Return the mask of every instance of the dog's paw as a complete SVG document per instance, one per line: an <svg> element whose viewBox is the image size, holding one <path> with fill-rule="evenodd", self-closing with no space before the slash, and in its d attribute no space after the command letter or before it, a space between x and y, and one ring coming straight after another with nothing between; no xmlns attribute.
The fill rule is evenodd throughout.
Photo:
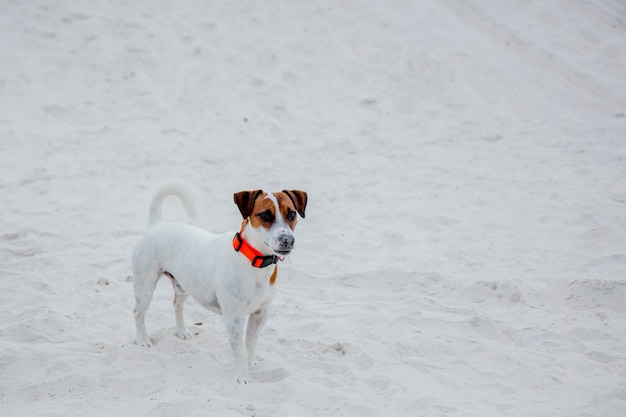
<svg viewBox="0 0 626 417"><path fill-rule="evenodd" d="M237 383L245 385L250 384L252 384L252 380L248 377L244 378L242 376L241 378L237 378L236 381Z"/></svg>
<svg viewBox="0 0 626 417"><path fill-rule="evenodd" d="M176 334L176 336L183 340L189 340L193 338L193 334L187 329L186 328L182 330L177 330L175 334Z"/></svg>
<svg viewBox="0 0 626 417"><path fill-rule="evenodd" d="M137 346L143 347L147 347L148 348L153 346L153 344L149 339L147 340L142 341L138 340L136 342Z"/></svg>
<svg viewBox="0 0 626 417"><path fill-rule="evenodd" d="M237 383L245 385L253 383L250 377L247 373L243 374L244 373L237 373L234 378Z"/></svg>

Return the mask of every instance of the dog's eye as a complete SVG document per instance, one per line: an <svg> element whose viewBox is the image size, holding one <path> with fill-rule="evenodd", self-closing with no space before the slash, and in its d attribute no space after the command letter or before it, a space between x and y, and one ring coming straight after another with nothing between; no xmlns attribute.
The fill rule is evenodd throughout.
<svg viewBox="0 0 626 417"><path fill-rule="evenodd" d="M271 213L266 211L267 212L260 213L258 216L261 220L265 222L269 222L273 221L273 217Z"/></svg>
<svg viewBox="0 0 626 417"><path fill-rule="evenodd" d="M295 220L296 218L297 213L294 211L290 211L287 216L288 220L291 221Z"/></svg>

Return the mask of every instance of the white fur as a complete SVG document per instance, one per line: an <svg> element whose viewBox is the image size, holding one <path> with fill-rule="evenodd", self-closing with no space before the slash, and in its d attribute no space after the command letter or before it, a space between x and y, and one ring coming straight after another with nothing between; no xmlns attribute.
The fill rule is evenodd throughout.
<svg viewBox="0 0 626 417"><path fill-rule="evenodd" d="M189 294L206 308L222 315L230 344L235 354L235 379L241 383L251 383L248 367L254 361L256 345L260 331L267 320L269 306L273 298L275 289L269 279L275 267L253 268L247 258L233 249L232 242L235 232L216 235L194 226L180 223L159 223L162 202L168 195L174 195L181 199L191 216L196 212L189 193L177 186L167 186L155 194L150 209L151 227L136 246L132 255L136 304L134 312L137 330L137 345L151 347L145 324L145 315L153 296L157 281L165 273L171 274L175 294L174 303L176 322L176 335L183 339L189 339L193 336L184 323L183 305ZM276 209L277 219L269 229L252 227L249 221L242 233L243 238L265 255L273 254L280 235L293 232Z"/></svg>

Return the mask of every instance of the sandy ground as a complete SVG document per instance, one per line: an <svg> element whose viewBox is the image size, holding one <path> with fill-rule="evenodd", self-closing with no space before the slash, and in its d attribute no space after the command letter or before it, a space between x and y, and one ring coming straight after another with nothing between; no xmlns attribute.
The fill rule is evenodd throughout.
<svg viewBox="0 0 626 417"><path fill-rule="evenodd" d="M457 1L180 2L118 1L1 1L0 6L0 323L0 414L4 416L563 416L620 417L626 415L626 9L620 0L528 2L485 0ZM299 188L309 192L308 216L298 224L298 248L281 266L271 317L258 345L259 365L251 369L254 385L242 386L232 382L232 356L220 319L190 300L185 313L197 336L189 342L175 338L170 284L162 281L148 315L148 331L157 344L148 350L135 346L130 252L146 229L151 190L174 178L196 186L202 226L211 231L235 231L241 222L231 194L239 190ZM186 220L176 201L167 201L166 218Z"/></svg>

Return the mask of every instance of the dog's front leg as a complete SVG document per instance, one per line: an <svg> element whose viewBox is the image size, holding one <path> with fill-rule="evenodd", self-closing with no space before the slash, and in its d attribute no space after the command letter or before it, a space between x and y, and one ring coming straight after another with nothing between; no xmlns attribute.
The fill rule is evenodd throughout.
<svg viewBox="0 0 626 417"><path fill-rule="evenodd" d="M229 341L235 357L235 379L238 383L247 384L251 383L248 368L248 364L247 351L244 340L245 322L246 321L244 317L238 317L234 318L224 317Z"/></svg>
<svg viewBox="0 0 626 417"><path fill-rule="evenodd" d="M255 356L256 346L261 330L267 321L269 314L269 308L267 307L250 314L248 321L247 328L246 343L248 358L248 364L251 365L255 363Z"/></svg>

